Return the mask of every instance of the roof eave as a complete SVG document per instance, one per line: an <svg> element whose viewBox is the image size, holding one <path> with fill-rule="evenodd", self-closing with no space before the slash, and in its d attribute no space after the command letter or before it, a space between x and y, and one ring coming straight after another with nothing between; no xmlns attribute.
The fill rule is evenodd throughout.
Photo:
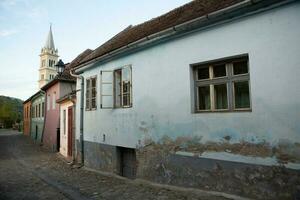
<svg viewBox="0 0 300 200"><path fill-rule="evenodd" d="M296 1L297 0L247 0L228 7L208 14L194 19L172 27L145 37L141 39L127 45L119 48L101 56L87 61L77 66L72 70L77 74L79 74L91 67L93 67L96 62L101 62L130 51L150 44L154 42L158 42L161 40L165 41L168 38L173 38L174 36L185 35L185 34L204 29L234 20L243 17L251 15L281 6L282 5Z"/></svg>

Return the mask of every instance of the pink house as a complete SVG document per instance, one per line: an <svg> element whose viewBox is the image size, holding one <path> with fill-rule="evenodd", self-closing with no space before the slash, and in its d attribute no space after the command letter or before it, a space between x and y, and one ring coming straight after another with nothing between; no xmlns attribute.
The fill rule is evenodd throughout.
<svg viewBox="0 0 300 200"><path fill-rule="evenodd" d="M61 99L76 91L76 78L70 75L70 70L78 65L86 56L92 52L93 50L87 49L76 57L72 62L66 65L65 69L62 73L57 75L54 79L41 88L41 90L45 91L45 115L44 124L43 141L43 145L48 148L54 151L60 151L60 147L63 142L60 141L61 137L60 136L60 106L57 102L57 100Z"/></svg>
<svg viewBox="0 0 300 200"><path fill-rule="evenodd" d="M59 131L60 125L59 121L60 111L59 104L56 103L56 100L59 99L67 94L72 92L76 90L76 79L69 74L70 65L67 65L63 73L58 75L51 81L47 84L41 88L46 93L45 100L45 117L43 137L43 145L48 148L54 151L59 151L60 143L60 129Z"/></svg>

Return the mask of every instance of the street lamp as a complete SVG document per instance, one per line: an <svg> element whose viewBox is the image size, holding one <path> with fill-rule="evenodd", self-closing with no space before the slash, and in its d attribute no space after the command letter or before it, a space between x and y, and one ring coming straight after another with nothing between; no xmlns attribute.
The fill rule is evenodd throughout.
<svg viewBox="0 0 300 200"><path fill-rule="evenodd" d="M55 65L57 69L57 71L59 74L63 74L62 73L64 70L65 69L65 65L61 59L60 59L56 65Z"/></svg>

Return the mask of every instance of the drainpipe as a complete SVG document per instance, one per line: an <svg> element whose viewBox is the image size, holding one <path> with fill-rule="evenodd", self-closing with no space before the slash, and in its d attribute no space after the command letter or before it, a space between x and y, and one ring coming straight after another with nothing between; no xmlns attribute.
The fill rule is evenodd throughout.
<svg viewBox="0 0 300 200"><path fill-rule="evenodd" d="M72 70L70 70L71 77L72 76L81 79L81 84L80 89L81 93L80 100L80 139L79 137L80 145L80 161L83 166L84 163L84 151L83 128L83 120L84 114L83 116L84 106L84 78L83 76L74 74Z"/></svg>

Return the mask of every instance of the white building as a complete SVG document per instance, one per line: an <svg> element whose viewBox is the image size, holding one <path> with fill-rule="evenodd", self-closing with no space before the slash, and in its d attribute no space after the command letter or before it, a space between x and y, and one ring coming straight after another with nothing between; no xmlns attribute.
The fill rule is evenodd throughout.
<svg viewBox="0 0 300 200"><path fill-rule="evenodd" d="M299 88L300 64L300 1L276 1L272 0L254 1L216 1L212 3L201 1L194 1L157 18L136 26L129 27L96 49L79 64L75 72L81 76L77 81L77 91L76 126L76 136L79 151L83 154L84 164L88 167L119 174L128 177L136 177L163 183L204 188L208 185L212 189L226 191L226 184L231 186L230 192L237 192L247 181L237 178L229 183L234 176L225 176L238 170L242 175L248 176L260 169L260 174L274 170L270 166L283 164L288 168L299 169L300 135L299 121L300 117L300 92ZM278 194L271 182L269 186L262 184L255 189L270 187L274 195ZM213 170L226 169L223 173L212 176ZM219 188L209 180L218 181ZM249 191L246 195L257 197ZM284 179L280 173L276 177ZM82 111L80 106L84 104Z"/></svg>

